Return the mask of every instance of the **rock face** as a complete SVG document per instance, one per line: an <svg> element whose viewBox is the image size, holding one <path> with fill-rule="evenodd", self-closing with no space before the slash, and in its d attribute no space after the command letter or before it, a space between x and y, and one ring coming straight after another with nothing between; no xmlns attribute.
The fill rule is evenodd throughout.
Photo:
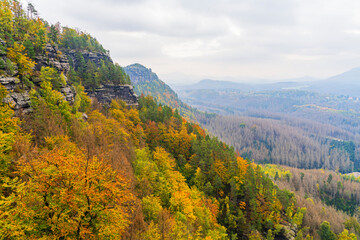
<svg viewBox="0 0 360 240"><path fill-rule="evenodd" d="M125 72L128 74L131 80L132 84L137 85L143 84L149 82L160 81L156 73L152 72L152 70L147 68L144 66L140 64L136 63L137 64L134 64L124 67Z"/></svg>
<svg viewBox="0 0 360 240"><path fill-rule="evenodd" d="M44 55L37 56L35 60L36 64L35 69L38 71L40 71L42 67L53 67L59 71L59 72L63 72L65 75L69 72L70 68L70 66L67 58L66 55L61 52L57 47L50 44L46 44L45 50L46 54Z"/></svg>
<svg viewBox="0 0 360 240"><path fill-rule="evenodd" d="M12 91L15 90L16 85L19 84L20 84L20 80L18 78L14 77L10 77L0 76L0 84L2 84L8 91Z"/></svg>
<svg viewBox="0 0 360 240"><path fill-rule="evenodd" d="M124 71L129 75L132 85L133 83L135 93L139 95L143 94L146 96L150 95L158 102L173 108L183 108L187 108L177 95L175 91L169 87L166 83L159 79L156 73L154 73L151 69L137 63L124 67Z"/></svg>
<svg viewBox="0 0 360 240"><path fill-rule="evenodd" d="M19 110L25 113L31 111L30 104L30 100L29 93L26 91L21 93L11 92L4 100L4 102L9 103L12 108L16 111L20 111Z"/></svg>
<svg viewBox="0 0 360 240"><path fill-rule="evenodd" d="M280 237L279 240L282 237L282 239L291 240L295 240L296 235L298 231L298 229L296 225L288 224L289 225L284 225L282 230L281 233L282 236L279 236Z"/></svg>
<svg viewBox="0 0 360 240"><path fill-rule="evenodd" d="M3 100L4 102L9 103L9 104L15 111L19 111L26 112L30 111L30 99L28 90L23 90L20 92L15 92L16 90L21 88L21 84L20 80L16 76L18 72L14 65L15 71L11 74L10 74L3 69L0 73L0 84L4 86L9 93ZM0 58L5 62L7 61L6 52L2 51L0 51ZM5 47L6 43L1 39L0 40L0 45L1 45Z"/></svg>
<svg viewBox="0 0 360 240"><path fill-rule="evenodd" d="M12 76L7 75L10 73L3 72L4 75L0 75L0 84L4 86L7 90L9 92L8 96L3 101L9 103L12 108L17 112L21 111L25 113L31 111L30 105L29 88L22 85L18 77L16 77L17 73L16 68ZM53 67L60 72L66 74L70 71L70 66L66 55L62 54L57 47L50 44L47 44L45 48L45 54L37 56L35 60L36 63L35 68L36 71L40 71L42 67ZM60 91L64 96L65 99L71 103L73 103L75 98L76 93L74 89L68 84L67 86L60 89ZM37 77L30 79L34 84L39 86L41 82ZM5 61L7 60L5 54L0 53L0 57ZM0 44L5 46L5 42L0 39Z"/></svg>
<svg viewBox="0 0 360 240"><path fill-rule="evenodd" d="M0 84L4 86L10 94L3 101L9 103L16 112L22 112L26 113L31 111L30 105L29 88L26 86L24 90L19 78L16 77L17 73L16 69L12 76L6 75L7 73L0 74ZM66 76L70 69L70 65L68 59L70 57L73 61L74 67L76 67L76 51L72 50L64 55L57 47L50 44L47 44L45 48L45 54L37 56L35 60L36 63L35 68L36 71L40 71L42 67L52 67L58 70L59 74L62 71ZM138 106L138 96L135 94L131 85L106 85L94 92L87 92L91 96L97 98L100 103L106 104L110 103L112 99L120 99L124 101L129 105L134 106ZM101 63L101 60L111 62L112 61L108 54L83 51L81 53L85 61L92 61L99 67ZM66 86L61 88L60 91L64 96L64 97L70 104L74 103L76 92L74 88L68 82ZM41 78L35 77L31 80L35 85L40 86ZM0 57L6 62L6 54L0 51ZM4 46L7 44L0 38L0 44Z"/></svg>
<svg viewBox="0 0 360 240"><path fill-rule="evenodd" d="M110 104L112 100L113 99L119 99L124 101L127 105L132 106L138 106L138 96L134 93L133 88L131 85L105 85L100 88L95 90L95 92L88 92L89 97L95 97L100 103L105 104Z"/></svg>
<svg viewBox="0 0 360 240"><path fill-rule="evenodd" d="M60 91L64 96L66 101L67 101L71 104L73 104L75 100L76 92L74 88L70 86L68 86L61 88Z"/></svg>
<svg viewBox="0 0 360 240"><path fill-rule="evenodd" d="M101 63L101 59L102 60L105 62L113 62L109 55L104 53L98 52L96 52L82 51L81 54L83 57L86 63L89 61L93 62L98 67L100 67ZM74 50L72 50L65 53L69 59L70 58L72 60L73 66L76 70L78 66L78 63L76 55L79 54Z"/></svg>

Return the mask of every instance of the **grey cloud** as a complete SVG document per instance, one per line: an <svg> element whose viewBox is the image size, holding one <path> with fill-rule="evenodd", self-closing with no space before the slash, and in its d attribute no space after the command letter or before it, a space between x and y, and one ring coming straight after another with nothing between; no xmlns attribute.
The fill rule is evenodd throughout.
<svg viewBox="0 0 360 240"><path fill-rule="evenodd" d="M244 74L256 77L275 76L292 77L306 75L322 76L351 68L358 64L360 53L360 17L358 13L360 2L356 0L245 0L134 0L64 0L60 1L32 0L42 17L52 22L60 21L64 25L78 27L94 35L105 47L109 48L114 59L128 63L132 61L145 62L160 73L181 72L187 74L203 75L208 72L215 76L226 75L238 76Z"/></svg>
<svg viewBox="0 0 360 240"><path fill-rule="evenodd" d="M109 8L105 5L99 5L95 2L89 3L87 8L81 8L80 5L66 11L69 16L76 16L81 22L89 22L94 28L103 29L136 32L146 32L163 36L182 37L189 37L214 36L224 34L228 31L224 26L224 19L217 19L212 16L203 16L191 14L185 9L171 9L172 6L168 6L160 4L154 4L151 2L146 2L145 6L135 4L130 6L126 4L118 5L120 4L115 5L111 8Z"/></svg>

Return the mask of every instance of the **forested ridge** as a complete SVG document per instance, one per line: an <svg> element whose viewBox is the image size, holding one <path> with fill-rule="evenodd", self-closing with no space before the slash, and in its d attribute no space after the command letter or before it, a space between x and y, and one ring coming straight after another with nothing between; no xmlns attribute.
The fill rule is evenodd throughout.
<svg viewBox="0 0 360 240"><path fill-rule="evenodd" d="M50 25L38 17L35 8L30 3L25 12L19 2L14 0L0 0L0 37L2 41L0 75L15 77L22 83L10 92L29 92L31 110L28 114L15 113L10 102L3 101L9 93L1 84L0 87L0 239L217 239L356 239L358 221L344 214L334 229L326 219L315 226L308 216L313 213L306 209L294 193L281 187L281 182L255 163L240 156L235 150L218 139L209 135L197 124L189 122L182 118L179 111L158 103L151 97L140 97L138 109L129 107L123 102L115 100L109 105L102 105L88 97L84 89L95 89L101 84L129 83L129 79L120 66L110 61L83 61L85 51L95 51L106 55L107 51L89 34L56 25ZM69 71L65 72L54 66L34 68L39 58L44 55L49 44L58 47L62 51L75 51L79 59L71 63ZM65 86L73 86L76 90L75 100L69 102L59 90ZM321 215L333 210L319 209ZM342 209L355 216L355 211ZM315 200L313 206L320 206Z"/></svg>
<svg viewBox="0 0 360 240"><path fill-rule="evenodd" d="M270 164L262 165L264 172L270 176L281 189L286 189L294 192L300 207L305 207L308 211L304 218L304 223L310 225L310 231L315 232L325 220L329 222L333 228L335 232L340 232L344 225L349 229L353 229L355 232L360 230L357 220L359 213L359 189L360 185L358 179L350 175L345 175L332 171L320 169L314 169L308 170Z"/></svg>
<svg viewBox="0 0 360 240"><path fill-rule="evenodd" d="M1 53L7 56L4 58L0 58L0 72L2 75L17 76L23 85L22 87L34 87L39 80L40 71L47 71L52 79L53 85L57 87L66 85L67 84L63 78L51 76L53 68L67 75L67 80L75 86L80 84L88 89L93 90L103 84L121 84L130 83L129 78L118 64L114 64L108 55L108 53L97 40L87 33L67 27L61 27L61 23L50 24L39 17L35 7L30 3L24 12L20 2L16 1L1 1L1 15L0 38L2 41L0 45ZM63 55L67 55L70 67L63 67L61 60ZM45 59L46 67L52 69L38 69L38 71L34 71L34 67L43 67L39 63L41 59ZM84 59L90 51L98 56L96 63L89 58ZM48 46L55 48L59 48L54 57L47 50ZM61 63L49 63L51 57Z"/></svg>
<svg viewBox="0 0 360 240"><path fill-rule="evenodd" d="M159 103L178 109L180 114L187 119L195 120L194 113L197 111L181 101L176 93L167 84L160 80L156 73L151 70L140 64L132 64L124 68L125 72L129 75L135 91L138 95L151 96Z"/></svg>
<svg viewBox="0 0 360 240"><path fill-rule="evenodd" d="M339 171L345 173L359 170L359 149L358 134L333 126L302 119L281 115L273 115L273 118L266 118L239 116L226 116L203 114L199 114L197 118L210 132L217 136L228 144L234 146L241 156L254 160L259 163L269 163L285 165L306 169L320 168Z"/></svg>

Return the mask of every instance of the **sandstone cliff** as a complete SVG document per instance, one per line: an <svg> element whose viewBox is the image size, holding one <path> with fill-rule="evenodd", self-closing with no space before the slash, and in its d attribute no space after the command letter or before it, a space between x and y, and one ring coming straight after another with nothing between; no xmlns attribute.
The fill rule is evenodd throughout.
<svg viewBox="0 0 360 240"><path fill-rule="evenodd" d="M45 54L36 56L36 63L35 70L40 71L42 67L52 67L56 69L60 72L62 72L66 75L69 72L70 68L69 62L67 57L55 46L50 44L47 44L45 48Z"/></svg>
<svg viewBox="0 0 360 240"><path fill-rule="evenodd" d="M17 76L18 72L15 64L12 72L2 70L0 65L0 83L8 90L9 94L4 100L12 106L14 110L18 111L27 112L31 111L30 106L29 87L20 82L19 78ZM44 53L35 57L35 70L40 71L42 67L54 67L59 73L63 72L65 76L69 73L70 69L69 59L71 59L74 68L76 68L77 61L76 54L78 54L74 49L67 52L60 51L58 47L47 43L44 50ZM125 101L129 105L137 105L137 96L134 92L132 86L128 85L119 85L117 86L105 85L94 91L88 91L89 95L98 99L99 102L103 103L107 103L111 102L111 99L120 99ZM108 54L97 52L81 51L80 53L86 62L89 61L94 62L96 66L100 67L101 60L113 63ZM68 102L73 103L75 98L76 92L74 88L69 81L66 80L66 86L60 88L60 91ZM30 80L34 85L35 87L39 87L42 80L38 77L34 77ZM0 58L5 64L8 60L6 56L6 51L0 51ZM0 45L5 48L5 42L0 38Z"/></svg>
<svg viewBox="0 0 360 240"><path fill-rule="evenodd" d="M105 104L110 104L113 98L114 99L118 99L122 100L129 106L138 106L138 96L134 93L133 88L133 86L129 85L104 85L100 88L99 88L92 92L88 92L88 95L97 99L100 103Z"/></svg>
<svg viewBox="0 0 360 240"><path fill-rule="evenodd" d="M29 87L21 83L17 76L18 72L17 73L16 65L14 65L14 71L1 71L0 76L0 83L6 88L9 93L7 97L3 100L12 106L14 110L19 111L27 112L31 111L30 106ZM45 53L41 55L35 56L35 63L36 61L35 70L40 71L42 67L52 67L58 70L58 72L62 72L66 75L69 71L70 67L67 57L59 51L57 47L50 44L47 44L45 48ZM71 103L74 101L76 93L73 87L67 81L67 85L59 89L62 94L63 94L65 99ZM40 86L41 79L37 77L34 77L30 80L34 85L36 87ZM7 59L6 52L0 52L0 58L5 62L10 61ZM0 44L5 48L5 42L0 39Z"/></svg>
<svg viewBox="0 0 360 240"><path fill-rule="evenodd" d="M80 53L86 62L90 61L94 63L98 67L100 67L101 61L102 60L106 62L113 62L109 55L101 52L91 52L84 50L86 51L81 51ZM77 51L73 50L69 50L71 51L65 51L66 56L67 54L68 59L71 59L72 63L74 68L77 69L78 65L78 60L76 55L78 54Z"/></svg>

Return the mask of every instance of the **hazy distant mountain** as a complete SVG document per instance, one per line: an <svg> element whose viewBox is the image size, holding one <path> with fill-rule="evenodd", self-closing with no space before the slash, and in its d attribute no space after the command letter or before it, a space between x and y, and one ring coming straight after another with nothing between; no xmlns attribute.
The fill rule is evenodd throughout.
<svg viewBox="0 0 360 240"><path fill-rule="evenodd" d="M360 67L357 67L338 75L331 77L326 80L324 80L328 83L336 83L349 84L353 85L360 86Z"/></svg>
<svg viewBox="0 0 360 240"><path fill-rule="evenodd" d="M341 74L337 75L321 81L317 81L312 83L308 90L313 91L315 91L325 93L338 94L338 95L342 94L346 95L359 96L360 94L360 67L358 67L350 70Z"/></svg>
<svg viewBox="0 0 360 240"><path fill-rule="evenodd" d="M195 84L183 86L179 86L174 89L179 91L190 90L223 90L228 89L239 90L244 92L255 91L267 91L272 90L293 89L297 89L306 88L310 85L306 82L300 82L290 81L273 83L259 84L243 83L228 81L205 79Z"/></svg>
<svg viewBox="0 0 360 240"><path fill-rule="evenodd" d="M242 89L246 91L250 91L254 89L252 85L243 83L239 83L230 81L224 81L218 80L204 79L197 83L190 85L185 86L177 87L177 89L193 89L191 90L200 89Z"/></svg>
<svg viewBox="0 0 360 240"><path fill-rule="evenodd" d="M360 133L360 129L353 129L354 126L359 126L360 106L360 80L360 67L329 78L324 80L315 80L309 77L299 78L299 83L291 80L276 83L258 84L249 84L226 81L210 80L204 80L192 85L186 86L178 90L179 97L186 103L201 110L215 113L224 114L245 115L258 116L271 113L284 114L294 117L299 117L334 125L346 124L345 129Z"/></svg>
<svg viewBox="0 0 360 240"><path fill-rule="evenodd" d="M323 80L319 80L312 77L303 77L283 80L278 82L261 84L257 83L252 84L250 83L243 83L228 81L205 79L195 84L175 87L175 88L181 95L181 91L190 90L222 90L229 89L238 90L244 92L269 91L288 90L305 90L315 92L333 94L341 95L360 96L360 66L359 68L355 68L343 73Z"/></svg>

